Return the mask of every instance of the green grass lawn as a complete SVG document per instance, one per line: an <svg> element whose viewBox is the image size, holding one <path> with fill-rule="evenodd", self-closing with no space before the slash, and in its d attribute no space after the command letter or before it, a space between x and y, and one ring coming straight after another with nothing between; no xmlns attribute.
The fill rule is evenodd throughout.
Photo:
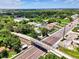
<svg viewBox="0 0 79 59"><path fill-rule="evenodd" d="M14 51L10 51L9 54L8 58L11 58L12 56L18 54Z"/></svg>
<svg viewBox="0 0 79 59"><path fill-rule="evenodd" d="M76 27L71 31L76 32L77 32L78 29L79 31L79 28L77 27Z"/></svg>
<svg viewBox="0 0 79 59"><path fill-rule="evenodd" d="M48 33L50 34L54 33L60 29L61 28L56 27L55 28L49 31Z"/></svg>
<svg viewBox="0 0 79 59"><path fill-rule="evenodd" d="M77 24L77 28L76 26L72 31L77 32L78 29L79 31L79 24Z"/></svg>
<svg viewBox="0 0 79 59"><path fill-rule="evenodd" d="M50 52L45 55L40 57L39 59L61 59L59 57L54 54Z"/></svg>
<svg viewBox="0 0 79 59"><path fill-rule="evenodd" d="M59 57L54 54L50 52L46 54L45 55L40 57L39 59L66 59L66 58L62 56L63 57Z"/></svg>
<svg viewBox="0 0 79 59"><path fill-rule="evenodd" d="M60 19L59 19L61 22L59 25L63 27L69 23L70 23L70 20Z"/></svg>
<svg viewBox="0 0 79 59"><path fill-rule="evenodd" d="M77 58L75 59L79 59L79 52L77 51L70 50L62 47L60 47L59 50L71 56Z"/></svg>

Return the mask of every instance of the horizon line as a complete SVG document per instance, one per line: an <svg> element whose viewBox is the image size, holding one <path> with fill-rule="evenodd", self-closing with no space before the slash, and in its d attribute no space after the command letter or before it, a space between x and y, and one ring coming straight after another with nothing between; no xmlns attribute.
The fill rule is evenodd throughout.
<svg viewBox="0 0 79 59"><path fill-rule="evenodd" d="M79 8L0 8L0 10L3 9L79 9Z"/></svg>

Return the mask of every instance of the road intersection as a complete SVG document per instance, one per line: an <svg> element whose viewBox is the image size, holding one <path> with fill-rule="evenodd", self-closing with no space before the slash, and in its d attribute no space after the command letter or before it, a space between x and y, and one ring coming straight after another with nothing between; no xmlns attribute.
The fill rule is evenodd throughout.
<svg viewBox="0 0 79 59"><path fill-rule="evenodd" d="M50 35L49 37L46 38L43 41L39 41L35 39L35 40L34 39L32 40L34 43L48 50L48 46L51 50L53 45L55 44L63 37L64 28L61 29L54 34ZM27 51L27 50L25 52L16 57L15 59L38 59L39 58L39 56L43 55L45 53L43 50L41 50L40 49L34 46L31 47L30 50ZM67 33L71 30L79 23L79 20L78 19L73 21L74 21L65 26L65 34ZM19 35L17 35L18 33L15 34L16 35L24 38L29 39L25 36L24 35L22 36L22 34ZM12 34L14 34L13 32ZM40 43L38 44L38 43ZM30 39L30 38L29 38Z"/></svg>

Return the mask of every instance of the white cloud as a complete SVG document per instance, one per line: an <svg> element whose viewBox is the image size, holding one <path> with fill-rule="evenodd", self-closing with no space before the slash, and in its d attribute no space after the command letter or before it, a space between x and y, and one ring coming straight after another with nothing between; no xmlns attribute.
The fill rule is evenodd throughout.
<svg viewBox="0 0 79 59"><path fill-rule="evenodd" d="M22 8L33 7L29 5L32 5L37 6L38 4L38 6L43 2L39 2L43 0L32 0L32 3L31 0L29 4L28 0L26 0L24 3L23 0L0 0L0 8L20 8L24 7ZM61 3L59 2L67 3L73 5L71 4L76 5L78 4L79 6L79 0L47 0L52 2L56 2ZM43 4L47 1L44 0ZM41 5L41 7L42 7L42 6Z"/></svg>
<svg viewBox="0 0 79 59"><path fill-rule="evenodd" d="M60 2L58 1L65 3L76 4L77 3L78 5L79 1L79 0L51 0L55 2Z"/></svg>
<svg viewBox="0 0 79 59"><path fill-rule="evenodd" d="M79 4L79 0L65 0L64 2L66 3L75 4Z"/></svg>
<svg viewBox="0 0 79 59"><path fill-rule="evenodd" d="M7 0L3 1L5 0L0 0L0 8L20 8L20 7L22 3L22 1L20 0Z"/></svg>

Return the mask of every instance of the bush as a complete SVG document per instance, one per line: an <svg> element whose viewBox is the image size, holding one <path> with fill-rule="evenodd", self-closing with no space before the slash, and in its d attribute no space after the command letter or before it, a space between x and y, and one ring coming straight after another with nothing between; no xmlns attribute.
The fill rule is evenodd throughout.
<svg viewBox="0 0 79 59"><path fill-rule="evenodd" d="M2 54L0 54L0 59L2 58Z"/></svg>
<svg viewBox="0 0 79 59"><path fill-rule="evenodd" d="M2 55L2 57L8 57L8 52L9 51L5 50L1 53Z"/></svg>
<svg viewBox="0 0 79 59"><path fill-rule="evenodd" d="M62 59L67 59L64 57L64 56L60 58Z"/></svg>

